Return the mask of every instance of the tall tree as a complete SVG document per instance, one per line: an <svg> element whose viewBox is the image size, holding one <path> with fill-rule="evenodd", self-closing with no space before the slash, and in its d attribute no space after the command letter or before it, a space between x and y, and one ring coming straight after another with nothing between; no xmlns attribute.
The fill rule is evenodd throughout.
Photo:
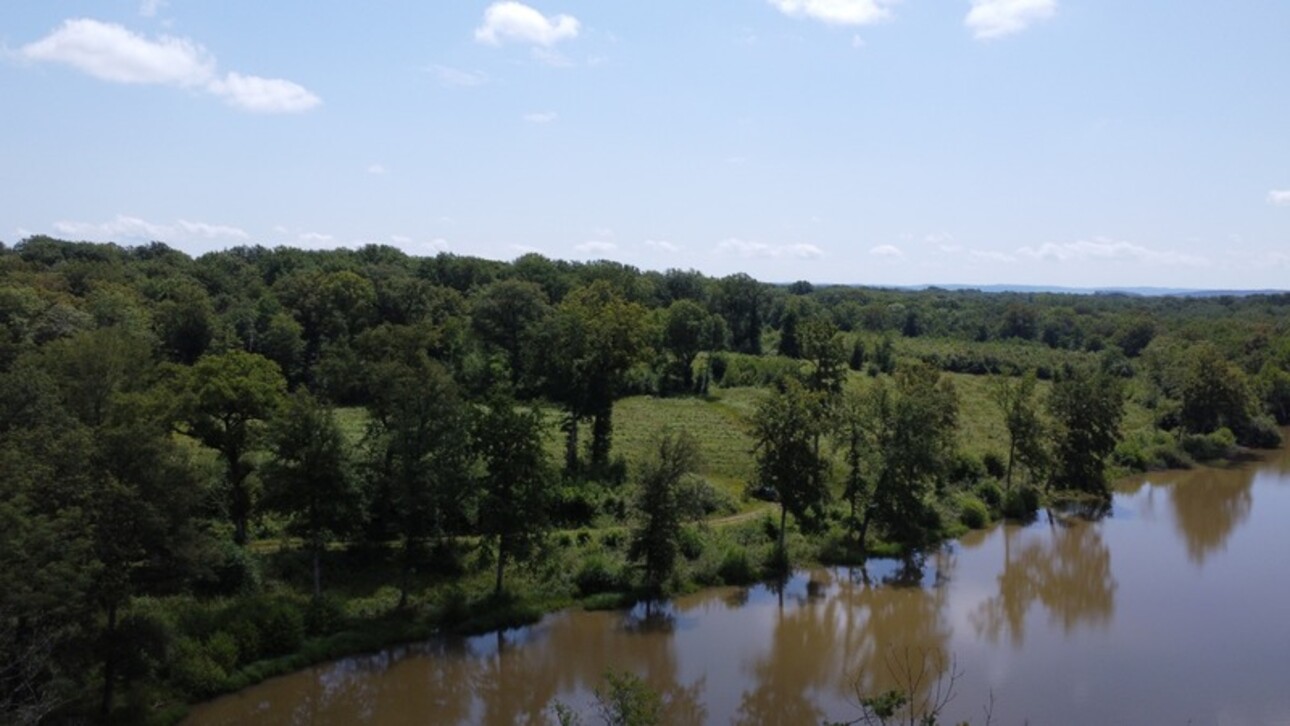
<svg viewBox="0 0 1290 726"><path fill-rule="evenodd" d="M401 545L403 575L400 581L400 608L406 605L418 549L428 538L446 536L459 531L465 517L472 459L469 413L454 381L442 365L420 353L409 361L393 360L374 365L370 375L373 382L373 399L369 409L372 418L368 438L376 510Z"/></svg>
<svg viewBox="0 0 1290 726"><path fill-rule="evenodd" d="M822 473L824 464L816 452L816 432L822 424L818 415L818 394L813 393L794 377L784 379L760 401L751 419L756 458L756 480L761 488L774 494L781 506L778 551L782 559L786 563L785 533L788 513L800 521L812 521L821 514L829 496Z"/></svg>
<svg viewBox="0 0 1290 726"><path fill-rule="evenodd" d="M1114 449L1119 439L1119 429L1124 413L1125 395L1123 381L1106 373L1084 368L1071 368L1053 386L1048 399L1048 407L1055 424L1053 447L1054 467L1049 481L1055 488L1084 491L1108 498L1110 493L1105 474L1105 459Z"/></svg>
<svg viewBox="0 0 1290 726"><path fill-rule="evenodd" d="M186 374L182 393L181 410L190 432L207 446L217 451L224 463L230 515L234 526L234 541L243 546L248 540L248 523L253 507L253 493L249 480L255 468L249 454L260 444L265 422L273 416L285 395L286 385L279 366L263 356L235 350L227 353L203 357Z"/></svg>
<svg viewBox="0 0 1290 726"><path fill-rule="evenodd" d="M472 327L480 339L504 352L509 366L512 384L518 383L523 372L525 345L533 329L552 313L543 288L536 283L510 279L494 282L481 289L472 301L470 311Z"/></svg>
<svg viewBox="0 0 1290 726"><path fill-rule="evenodd" d="M543 443L545 422L538 409L522 410L510 396L495 394L475 423L474 441L485 468L480 482L477 532L486 539L494 541L496 553L495 595L501 595L505 568L508 562L525 560L534 552L548 528L552 486L551 469Z"/></svg>
<svg viewBox="0 0 1290 726"><path fill-rule="evenodd" d="M1036 395L1037 380L1034 374L1030 373L1022 377L1014 379L998 376L991 391L991 398L1002 413L1009 443L1005 479L1005 489L1011 491L1014 463L1020 463L1027 469L1031 476L1042 475L1048 458L1045 446L1045 425L1040 415L1040 410Z"/></svg>
<svg viewBox="0 0 1290 726"><path fill-rule="evenodd" d="M719 328L715 318L704 307L690 299L683 299L673 302L663 313L663 347L674 357L681 372L684 389L689 392L694 390L693 370L694 360L701 351L714 349L720 345Z"/></svg>
<svg viewBox="0 0 1290 726"><path fill-rule="evenodd" d="M873 434L873 447L879 458L873 491L860 526L860 539L862 544L870 523L879 522L893 541L912 549L924 544L927 534L928 498L933 488L946 474L956 443L958 419L957 395L950 381L928 366L918 364L898 370L893 385L878 382L871 398L871 423Z"/></svg>
<svg viewBox="0 0 1290 726"><path fill-rule="evenodd" d="M741 273L722 278L718 286L720 312L725 318L732 335L732 345L736 351L756 355L762 353L761 340L766 294L762 284L745 274Z"/></svg>
<svg viewBox="0 0 1290 726"><path fill-rule="evenodd" d="M541 350L548 394L566 409L566 471L578 470L578 425L581 420L590 417L593 425L589 467L595 474L607 470L612 436L612 409L626 371L648 352L645 308L626 300L603 280L569 293L541 332Z"/></svg>
<svg viewBox="0 0 1290 726"><path fill-rule="evenodd" d="M699 466L699 452L697 442L687 431L665 430L659 437L655 454L643 464L640 471L636 506L638 521L633 530L629 558L644 565L646 587L653 593L658 593L674 571L678 553L682 514L679 492L683 477L696 472Z"/></svg>
<svg viewBox="0 0 1290 726"><path fill-rule="evenodd" d="M1225 426L1240 435L1248 425L1255 405L1245 372L1231 363L1211 344L1202 343L1189 350L1189 362L1181 384L1181 423L1188 432L1206 434Z"/></svg>
<svg viewBox="0 0 1290 726"><path fill-rule="evenodd" d="M268 435L270 457L261 474L265 485L264 506L289 518L289 530L305 540L311 555L314 598L320 598L322 575L321 560L329 540L353 529L361 511L361 491L350 471L348 447L332 410L303 389L289 398L270 424Z"/></svg>

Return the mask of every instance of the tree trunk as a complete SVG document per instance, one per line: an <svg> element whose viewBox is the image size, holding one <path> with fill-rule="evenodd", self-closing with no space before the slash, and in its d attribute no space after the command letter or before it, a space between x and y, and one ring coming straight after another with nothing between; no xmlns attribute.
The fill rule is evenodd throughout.
<svg viewBox="0 0 1290 726"><path fill-rule="evenodd" d="M612 436L612 402L608 406L604 406L593 416L593 423L591 449L591 469L598 474L602 474L608 470Z"/></svg>
<svg viewBox="0 0 1290 726"><path fill-rule="evenodd" d="M692 356L683 361L683 379L684 387L687 393L692 393L694 390L693 370L694 356Z"/></svg>
<svg viewBox="0 0 1290 726"><path fill-rule="evenodd" d="M505 535L500 535L498 545L497 562L495 588L494 593L495 597L500 597L502 593L505 562L506 561L507 543Z"/></svg>
<svg viewBox="0 0 1290 726"><path fill-rule="evenodd" d="M564 427L566 435L565 458L565 472L570 475L575 475L578 470L578 453L579 421L577 415L570 413L564 423Z"/></svg>
<svg viewBox="0 0 1290 726"><path fill-rule="evenodd" d="M107 625L105 635L104 670L104 677L102 699L100 711L101 719L106 721L112 710L116 677L117 655L116 630L117 624L117 607L115 603L107 606Z"/></svg>
<svg viewBox="0 0 1290 726"><path fill-rule="evenodd" d="M781 559L786 565L787 559L785 539L786 531L786 508L781 496L781 515L779 531L779 538L778 547Z"/></svg>
<svg viewBox="0 0 1290 726"><path fill-rule="evenodd" d="M319 543L315 543L313 549L313 595L315 600L321 599L321 547Z"/></svg>
<svg viewBox="0 0 1290 726"><path fill-rule="evenodd" d="M1005 492L1011 492L1012 477L1015 455L1015 446L1016 448L1015 436L1010 436L1010 444L1005 483Z"/></svg>

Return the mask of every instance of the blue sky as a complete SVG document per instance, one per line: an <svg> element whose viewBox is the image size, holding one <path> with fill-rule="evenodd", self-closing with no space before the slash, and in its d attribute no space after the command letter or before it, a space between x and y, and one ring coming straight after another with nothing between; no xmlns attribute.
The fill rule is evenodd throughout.
<svg viewBox="0 0 1290 726"><path fill-rule="evenodd" d="M1221 3L1184 0L803 0L430 2L115 0L53 0L0 5L0 239L12 244L33 233L135 244L158 238L191 253L250 243L314 248L384 243L421 255L443 250L508 260L530 250L565 259L612 259L651 269L696 268L713 275L744 271L762 279L880 284L993 283L1290 288L1290 2L1266 0Z"/></svg>

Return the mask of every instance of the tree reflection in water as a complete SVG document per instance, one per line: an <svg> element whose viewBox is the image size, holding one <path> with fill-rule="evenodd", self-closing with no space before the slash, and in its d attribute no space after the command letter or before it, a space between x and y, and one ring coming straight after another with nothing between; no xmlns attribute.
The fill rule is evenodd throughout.
<svg viewBox="0 0 1290 726"><path fill-rule="evenodd" d="M1250 516L1253 500L1251 491L1256 469L1252 467L1236 467L1228 469L1197 469L1172 476L1167 484L1176 527L1186 546L1189 559L1198 566L1203 566L1208 557L1224 550L1231 535Z"/></svg>
<svg viewBox="0 0 1290 726"><path fill-rule="evenodd" d="M1037 532L1014 525L1003 525L1005 559L1003 571L997 578L998 594L983 602L971 618L979 634L996 643L1004 636L1018 649L1024 642L1026 615L1033 604L1039 603L1068 634L1081 625L1093 626L1110 624L1117 585L1112 572L1110 554L1097 525L1082 517L1049 515L1047 527Z"/></svg>
<svg viewBox="0 0 1290 726"><path fill-rule="evenodd" d="M912 686L914 700L919 703L927 697L950 660L948 650L950 631L943 615L947 597L944 587L923 587L925 562L915 559L875 579L865 568L816 572L800 594L780 589L780 605L768 650L744 668L754 686L743 693L736 724L789 723L818 723L828 715L818 704L852 699L855 692L874 693ZM892 668L894 652L918 653L925 657L925 678L916 683L902 682L905 668ZM934 582L943 582L953 564L953 556L946 549L933 556Z"/></svg>

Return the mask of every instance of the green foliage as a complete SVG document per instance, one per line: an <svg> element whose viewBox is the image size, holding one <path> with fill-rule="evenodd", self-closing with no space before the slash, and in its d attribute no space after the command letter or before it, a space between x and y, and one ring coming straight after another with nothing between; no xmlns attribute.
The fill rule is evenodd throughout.
<svg viewBox="0 0 1290 726"><path fill-rule="evenodd" d="M970 529L981 529L990 523L990 512L986 503L975 496L968 494L958 496L959 520L962 524Z"/></svg>
<svg viewBox="0 0 1290 726"><path fill-rule="evenodd" d="M873 492L865 512L865 520L871 519L883 527L893 542L912 548L921 546L935 530L929 526L933 510L929 503L929 495L948 473L956 443L958 412L957 394L949 380L942 380L938 371L917 365L900 369L893 386L878 384L872 393L869 416L873 438L873 449L879 458Z"/></svg>
<svg viewBox="0 0 1290 726"><path fill-rule="evenodd" d="M546 533L549 520L553 476L543 444L544 421L538 410L520 410L512 398L500 394L493 397L475 423L473 438L484 467L484 473L480 481L476 531L484 537L495 540L497 569L496 573L495 594L500 594L503 587L504 567L508 560L523 561L532 555Z"/></svg>
<svg viewBox="0 0 1290 726"><path fill-rule="evenodd" d="M644 272L616 263L570 263L528 254L511 264L451 255L417 259L387 247L311 252L248 246L191 258L162 244L133 248L34 238L0 251L0 681L0 721L83 721L115 705L118 723L155 718L175 692L201 698L322 659L430 633L435 625L470 630L526 621L581 596L621 607L635 582L623 560L633 541L665 544L646 578L654 588L754 582L765 564L805 554L858 563L862 550L907 553L1000 511L1026 519L1040 503L1039 482L1105 492L1106 463L1127 469L1176 467L1281 441L1275 422L1290 422L1290 295L1203 299L887 290L801 284L779 289L740 274L716 281L694 271ZM675 480L661 537L649 537L626 483L654 479L655 437L667 424L690 430L703 459L697 472ZM564 409L568 478L528 474L534 461L559 452L534 420L552 405ZM738 496L746 484L784 505L778 518ZM313 556L327 568L327 596L309 598ZM543 540L544 512L563 525L588 528ZM529 566L505 571L512 592L493 597L502 570L523 558ZM1026 437L1049 445L1050 460L1025 455ZM749 417L778 432L757 442ZM762 356L763 339L796 357ZM842 493L846 506L825 505L828 492ZM935 378L954 372L955 391ZM685 391L703 397L650 398Z"/></svg>
<svg viewBox="0 0 1290 726"><path fill-rule="evenodd" d="M574 579L579 595L584 596L610 592L620 592L629 588L628 579L620 563L601 553L592 553L583 559Z"/></svg>
<svg viewBox="0 0 1290 726"><path fill-rule="evenodd" d="M1053 454L1054 464L1050 482L1057 488L1088 492L1109 498L1110 494L1105 469L1105 462L1117 445L1120 435L1119 428L1124 416L1125 394L1122 381L1105 373L1081 369L1071 369L1053 386L1047 406L1056 426Z"/></svg>
<svg viewBox="0 0 1290 726"><path fill-rule="evenodd" d="M606 726L652 726L662 723L663 713L663 701L661 695L647 686L642 679L628 672L619 672L609 671L603 676L603 685L595 689L598 713Z"/></svg>
<svg viewBox="0 0 1290 726"><path fill-rule="evenodd" d="M695 472L700 467L697 443L686 431L674 432L666 429L658 439L657 456L643 465L639 478L639 489L635 505L638 521L632 532L629 560L642 563L644 571L644 586L651 592L660 592L664 583L672 576L678 556L682 517L680 490L683 478Z"/></svg>
<svg viewBox="0 0 1290 726"><path fill-rule="evenodd" d="M1012 489L1004 494L1002 506L1002 512L1005 517L1019 521L1029 521L1038 510L1040 498L1038 490L1030 486L1022 486Z"/></svg>
<svg viewBox="0 0 1290 726"><path fill-rule="evenodd" d="M784 533L786 516L790 513L800 522L820 518L829 496L823 474L823 465L816 447L816 436L821 431L822 423L817 414L821 396L808 390L793 377L785 380L762 400L750 421L756 448L756 480L759 487L778 501L781 509L779 540L780 552L784 552Z"/></svg>

